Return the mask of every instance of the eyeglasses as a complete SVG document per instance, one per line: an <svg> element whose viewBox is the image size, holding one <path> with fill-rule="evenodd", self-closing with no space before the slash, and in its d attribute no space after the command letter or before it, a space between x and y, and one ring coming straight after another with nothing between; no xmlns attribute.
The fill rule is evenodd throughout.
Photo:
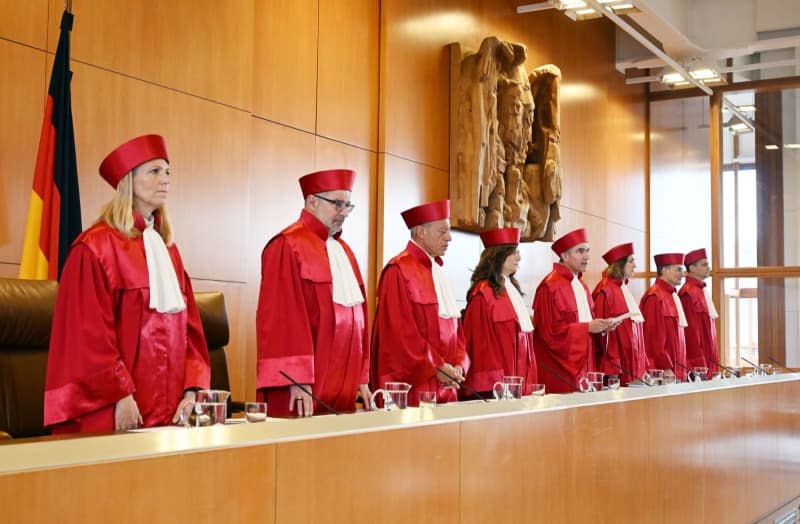
<svg viewBox="0 0 800 524"><path fill-rule="evenodd" d="M355 204L349 201L337 200L330 199L322 196L316 193L314 196L331 204L334 205L337 211L341 212L345 210L351 211L355 208Z"/></svg>

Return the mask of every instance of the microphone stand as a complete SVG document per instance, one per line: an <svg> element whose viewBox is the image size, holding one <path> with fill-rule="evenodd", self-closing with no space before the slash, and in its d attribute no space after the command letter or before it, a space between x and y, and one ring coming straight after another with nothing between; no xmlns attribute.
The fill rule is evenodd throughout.
<svg viewBox="0 0 800 524"><path fill-rule="evenodd" d="M652 386L646 382L642 377L637 376L629 370L626 369L620 365L614 362L609 361L609 363L626 374L632 377L648 387Z"/></svg>
<svg viewBox="0 0 800 524"><path fill-rule="evenodd" d="M336 410L312 393L312 391L308 389L303 385L300 384L290 376L282 370L279 370L279 373L287 379L294 385L306 394L316 401L325 408L332 413L336 415L342 414Z"/></svg>
<svg viewBox="0 0 800 524"><path fill-rule="evenodd" d="M554 377L559 381L568 386L569 386L572 392L582 393L583 392L565 378L557 371L543 362L537 362L537 366L540 366L544 368Z"/></svg>
<svg viewBox="0 0 800 524"><path fill-rule="evenodd" d="M490 402L486 399L479 393L472 388L468 386L463 382L459 382L456 378L452 376L441 368L439 367L434 368L440 373L453 382L459 384L459 387L463 387L467 392L485 402Z"/></svg>

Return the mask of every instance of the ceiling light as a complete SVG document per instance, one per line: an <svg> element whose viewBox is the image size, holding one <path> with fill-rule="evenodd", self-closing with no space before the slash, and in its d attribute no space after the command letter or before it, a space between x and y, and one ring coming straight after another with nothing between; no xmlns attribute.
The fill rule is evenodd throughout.
<svg viewBox="0 0 800 524"><path fill-rule="evenodd" d="M635 5L629 2L609 5L607 8L617 15L621 15L641 12Z"/></svg>
<svg viewBox="0 0 800 524"><path fill-rule="evenodd" d="M784 148L787 149L800 149L800 144L795 143L791 143L789 144L784 144Z"/></svg>
<svg viewBox="0 0 800 524"><path fill-rule="evenodd" d="M690 73L692 77L698 80L707 80L719 77L719 75L713 70L709 68L702 68L696 69L691 71Z"/></svg>
<svg viewBox="0 0 800 524"><path fill-rule="evenodd" d="M748 104L750 105L738 105L736 106L739 111L748 112L752 112L756 111L756 107L754 105Z"/></svg>
<svg viewBox="0 0 800 524"><path fill-rule="evenodd" d="M748 125L742 122L738 122L740 123L736 123L729 126L730 130L739 133L749 130L749 126Z"/></svg>
<svg viewBox="0 0 800 524"><path fill-rule="evenodd" d="M662 75L661 80L662 83L673 84L679 82L685 81L684 77L679 73L673 72Z"/></svg>
<svg viewBox="0 0 800 524"><path fill-rule="evenodd" d="M599 18L603 15L591 8L585 8L583 9L572 10L572 9L564 11L565 15L574 21L580 21L592 19Z"/></svg>
<svg viewBox="0 0 800 524"><path fill-rule="evenodd" d="M557 8L561 10L575 9L584 8L586 7L586 2L581 0L562 0Z"/></svg>
<svg viewBox="0 0 800 524"><path fill-rule="evenodd" d="M770 144L769 145L765 145L764 148L767 150L778 150L779 148L779 146L778 145Z"/></svg>
<svg viewBox="0 0 800 524"><path fill-rule="evenodd" d="M687 81L683 80L683 81L676 82L671 85L674 87L685 87L691 85L691 83Z"/></svg>

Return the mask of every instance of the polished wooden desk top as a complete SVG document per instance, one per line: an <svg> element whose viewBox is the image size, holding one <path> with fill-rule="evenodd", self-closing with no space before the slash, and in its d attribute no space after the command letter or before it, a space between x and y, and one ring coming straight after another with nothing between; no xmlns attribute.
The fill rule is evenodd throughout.
<svg viewBox="0 0 800 524"><path fill-rule="evenodd" d="M550 395L498 402L473 401L439 405L433 409L409 408L405 410L313 417L309 419L269 419L263 424L235 424L205 428L162 428L140 432L80 438L52 439L0 446L0 475L75 466L198 452L322 438L483 419L562 410L670 396L696 394L710 391L800 380L800 372L769 376L749 377L651 387L638 387L584 394Z"/></svg>

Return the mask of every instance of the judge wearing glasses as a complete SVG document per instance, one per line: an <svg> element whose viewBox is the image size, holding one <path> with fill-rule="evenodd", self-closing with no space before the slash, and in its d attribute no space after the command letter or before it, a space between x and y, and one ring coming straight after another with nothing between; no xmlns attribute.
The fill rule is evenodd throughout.
<svg viewBox="0 0 800 524"><path fill-rule="evenodd" d="M281 417L307 417L325 410L309 393L340 412L354 411L359 393L369 408L369 343L364 284L356 259L350 248L341 238L342 226L354 207L350 200L355 175L354 171L339 169L310 173L299 180L305 203L299 219L284 229L268 242L262 253L262 275L256 321L257 343L257 386L259 399L267 401L270 415ZM302 386L294 385L282 372Z"/></svg>

